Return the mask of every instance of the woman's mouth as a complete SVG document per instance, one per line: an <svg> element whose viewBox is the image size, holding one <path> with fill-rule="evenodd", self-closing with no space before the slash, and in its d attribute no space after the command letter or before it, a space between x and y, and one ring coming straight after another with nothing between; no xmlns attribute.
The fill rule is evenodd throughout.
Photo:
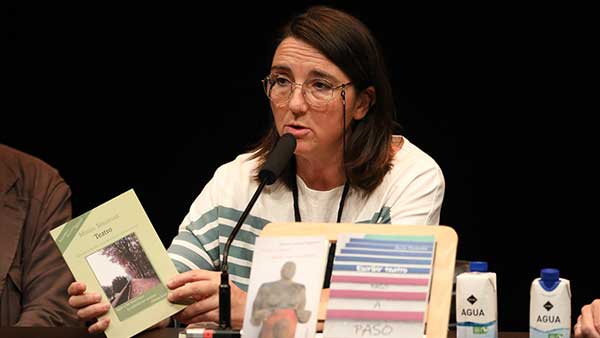
<svg viewBox="0 0 600 338"><path fill-rule="evenodd" d="M293 135L294 137L298 138L306 136L307 134L311 132L312 131L308 128L298 125L285 125L283 131L284 134L289 133Z"/></svg>

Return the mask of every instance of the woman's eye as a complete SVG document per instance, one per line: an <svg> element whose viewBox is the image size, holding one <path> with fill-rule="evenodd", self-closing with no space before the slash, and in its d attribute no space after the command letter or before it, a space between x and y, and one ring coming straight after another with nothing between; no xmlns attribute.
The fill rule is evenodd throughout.
<svg viewBox="0 0 600 338"><path fill-rule="evenodd" d="M318 81L313 81L311 87L314 89L322 91L325 90L329 90L334 87L329 83L325 81L321 81L317 80Z"/></svg>
<svg viewBox="0 0 600 338"><path fill-rule="evenodd" d="M281 77L277 77L275 80L276 84L280 86L287 86L292 82L286 78Z"/></svg>

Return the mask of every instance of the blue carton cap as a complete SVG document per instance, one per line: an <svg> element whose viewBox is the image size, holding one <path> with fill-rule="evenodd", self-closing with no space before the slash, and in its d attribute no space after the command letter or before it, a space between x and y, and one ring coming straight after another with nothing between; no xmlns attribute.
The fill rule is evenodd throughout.
<svg viewBox="0 0 600 338"><path fill-rule="evenodd" d="M484 261L471 261L469 267L471 272L487 272L488 270L488 263Z"/></svg>
<svg viewBox="0 0 600 338"><path fill-rule="evenodd" d="M558 269L548 268L546 268L541 270L540 276L541 276L540 280L540 284L543 288L543 289L547 291L551 291L555 289L558 285L560 282L559 278L560 274Z"/></svg>
<svg viewBox="0 0 600 338"><path fill-rule="evenodd" d="M541 271L540 276L543 281L552 282L556 281L560 278L560 273L558 269L550 268L543 268L545 269L541 269Z"/></svg>

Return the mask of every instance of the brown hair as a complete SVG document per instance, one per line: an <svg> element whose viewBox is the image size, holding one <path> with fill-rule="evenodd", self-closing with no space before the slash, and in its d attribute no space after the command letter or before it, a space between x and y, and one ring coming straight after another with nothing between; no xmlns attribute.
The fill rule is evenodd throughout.
<svg viewBox="0 0 600 338"><path fill-rule="evenodd" d="M350 136L346 143L346 150L344 156L344 167L350 186L357 188L367 196L382 182L384 176L392 167L391 162L393 155L391 144L395 123L393 118L395 106L380 47L368 28L356 18L340 10L322 6L313 6L303 13L293 18L284 26L276 45L289 36L313 46L335 64L347 75L358 93L370 86L375 87L376 99L363 119L352 121ZM274 122L272 128L259 143L252 158L259 158L259 169L263 165L267 157L279 138ZM295 178L295 161L291 161L282 174L281 179L290 189Z"/></svg>

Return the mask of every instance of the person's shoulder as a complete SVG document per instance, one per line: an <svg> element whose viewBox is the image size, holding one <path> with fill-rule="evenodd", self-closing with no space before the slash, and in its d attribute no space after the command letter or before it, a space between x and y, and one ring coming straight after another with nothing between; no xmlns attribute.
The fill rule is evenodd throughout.
<svg viewBox="0 0 600 338"><path fill-rule="evenodd" d="M442 169L434 159L428 154L406 138L403 138L401 146L395 154L392 160L392 167L384 179L385 184L382 186L387 186L391 185L398 186L407 186L416 179L423 180L428 180L437 186L444 186L444 178Z"/></svg>
<svg viewBox="0 0 600 338"><path fill-rule="evenodd" d="M6 189L17 181L21 181L22 183L35 186L41 183L57 180L62 180L58 170L41 159L29 154L0 143L0 189Z"/></svg>
<svg viewBox="0 0 600 338"><path fill-rule="evenodd" d="M393 165L396 170L406 170L406 168L418 168L422 170L434 169L439 170L440 168L437 162L427 153L411 142L405 137L402 136L402 144L398 151L395 153L392 161Z"/></svg>
<svg viewBox="0 0 600 338"><path fill-rule="evenodd" d="M14 168L17 167L22 167L27 169L32 168L43 171L47 171L55 174L59 171L52 166L47 163L41 159L37 157L22 151L0 143L0 157L5 166Z"/></svg>
<svg viewBox="0 0 600 338"><path fill-rule="evenodd" d="M223 164L218 167L215 173L215 177L243 177L252 176L252 174L255 170L258 164L258 159L253 157L253 153L242 153L244 154L237 155L235 159Z"/></svg>

